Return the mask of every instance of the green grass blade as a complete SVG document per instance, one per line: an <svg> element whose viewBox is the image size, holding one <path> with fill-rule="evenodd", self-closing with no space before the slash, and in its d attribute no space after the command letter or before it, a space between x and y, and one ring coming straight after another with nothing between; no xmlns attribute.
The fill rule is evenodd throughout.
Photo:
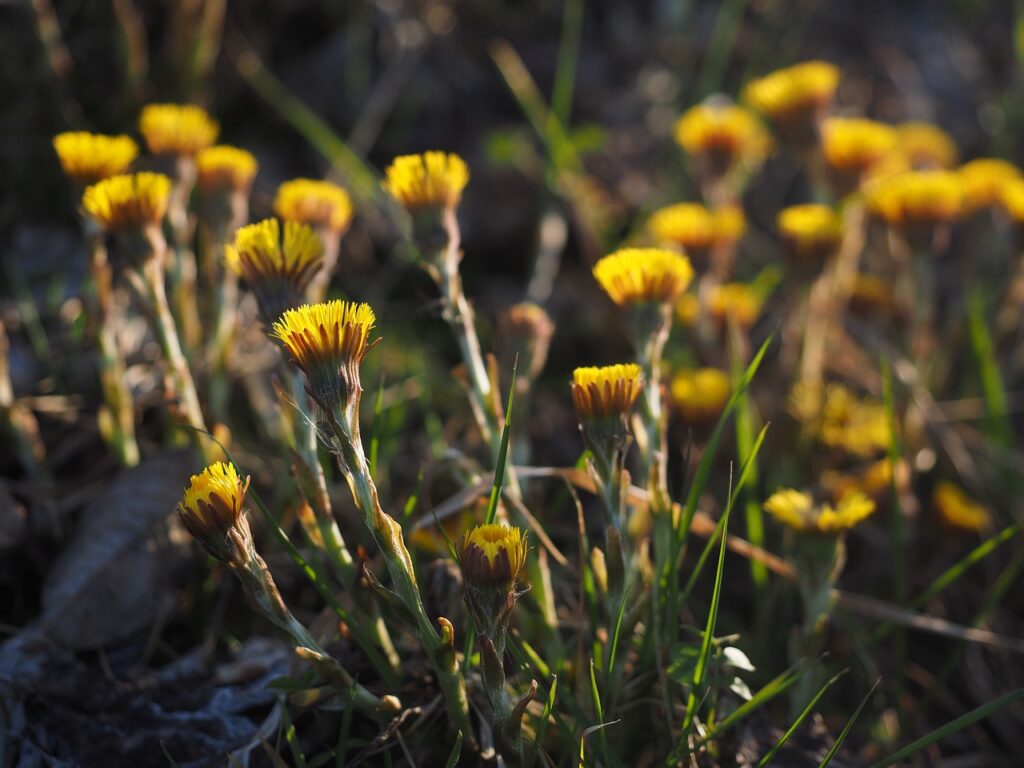
<svg viewBox="0 0 1024 768"><path fill-rule="evenodd" d="M583 0L566 0L563 13L562 32L552 93L551 108L554 116L564 127L569 125L574 90L584 6Z"/></svg>
<svg viewBox="0 0 1024 768"><path fill-rule="evenodd" d="M984 309L984 301L978 288L969 294L967 304L967 324L972 347L977 361L988 418L986 423L988 436L992 442L1005 449L1011 445L1013 430L1008 415L1006 396L992 339L986 324Z"/></svg>
<svg viewBox="0 0 1024 768"><path fill-rule="evenodd" d="M727 503L729 510L733 507L737 498L752 475L756 473L756 457L763 443L768 428L765 424L754 442L747 451L745 460L740 472L739 479L733 492ZM723 533L726 516L724 515L716 525L714 532L707 542L689 578L680 595L679 602L684 605L689 596L705 566L714 545Z"/></svg>
<svg viewBox="0 0 1024 768"><path fill-rule="evenodd" d="M744 389L737 405L735 428L737 444L738 456L750 456L754 437L753 403L750 398L748 389ZM764 519L762 506L744 483L744 501L743 506L747 537L751 544L762 549L764 545ZM751 576L756 593L767 583L768 574L767 569L759 560L751 559L750 564ZM742 374L742 361L739 355L739 344L732 344L732 385L736 388ZM759 473L756 461L750 469L749 485L757 486ZM735 334L738 330L730 323L730 333Z"/></svg>
<svg viewBox="0 0 1024 768"><path fill-rule="evenodd" d="M296 768L306 768L307 764L305 756L298 739L297 732L291 720L287 710L287 704L281 705L281 715L285 727L284 734L293 758Z"/></svg>
<svg viewBox="0 0 1024 768"><path fill-rule="evenodd" d="M700 653L695 668L689 693L679 741L676 746L672 760L687 744L689 732L694 719L698 695L704 684L710 658L714 633L717 622L723 580L728 524L732 508L730 503L723 512L723 532L719 547L719 556L714 587L708 617L703 636Z"/></svg>
<svg viewBox="0 0 1024 768"><path fill-rule="evenodd" d="M722 87L724 75L735 46L748 0L725 0L720 6L716 20L700 71L697 98L703 98L713 91Z"/></svg>
<svg viewBox="0 0 1024 768"><path fill-rule="evenodd" d="M849 719L841 732L832 747L821 762L818 768L827 768L838 753L841 747L865 706L881 682L881 678L879 678L865 696Z"/></svg>
<svg viewBox="0 0 1024 768"><path fill-rule="evenodd" d="M458 765L463 743L463 734L461 730L459 730L456 737L455 743L445 763L445 768L454 768Z"/></svg>
<svg viewBox="0 0 1024 768"><path fill-rule="evenodd" d="M517 375L518 356L513 364L513 366L504 423L494 476L493 484L489 500L485 523L490 524L495 520L502 487L506 473L506 467L511 430L511 421L515 387Z"/></svg>
<svg viewBox="0 0 1024 768"><path fill-rule="evenodd" d="M749 701L744 702L720 721L694 745L698 747L719 737L757 710L788 690L807 672L810 665L806 660L802 660L780 674L755 693Z"/></svg>
<svg viewBox="0 0 1024 768"><path fill-rule="evenodd" d="M330 588L325 575L316 564L306 560L291 541L287 534L279 525L258 493L251 486L245 498L258 509L271 531L285 549L294 563L304 574L321 596L347 626L353 637L372 663L375 669L390 686L398 685L398 680L394 672L381 655L373 640L367 636L361 622L353 621ZM228 454L228 460L235 463Z"/></svg>
<svg viewBox="0 0 1024 768"><path fill-rule="evenodd" d="M823 685L787 730L771 749L757 764L757 768L765 768L805 720L814 710L820 700L831 686L837 682L848 670L844 670L834 676Z"/></svg>
<svg viewBox="0 0 1024 768"><path fill-rule="evenodd" d="M369 204L385 210L391 207L380 186L381 176L320 117L295 95L269 71L247 43L241 43L242 48L235 57L234 62L239 73L258 95L288 123L344 177L351 191L360 204Z"/></svg>
<svg viewBox="0 0 1024 768"><path fill-rule="evenodd" d="M975 709L968 713L940 727L879 762L874 764L869 768L884 768L895 764L942 739L963 729L970 725L983 719L1012 703L1024 700L1024 688L1019 688Z"/></svg>

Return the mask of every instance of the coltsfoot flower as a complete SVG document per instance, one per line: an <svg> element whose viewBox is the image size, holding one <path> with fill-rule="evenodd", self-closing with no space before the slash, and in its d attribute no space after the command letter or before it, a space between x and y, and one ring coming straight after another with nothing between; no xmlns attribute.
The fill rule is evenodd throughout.
<svg viewBox="0 0 1024 768"><path fill-rule="evenodd" d="M1012 220L1019 225L1024 223L1024 179L1011 179L1006 181L1000 186L999 195L999 201L1003 209Z"/></svg>
<svg viewBox="0 0 1024 768"><path fill-rule="evenodd" d="M595 265L592 273L612 300L621 306L644 303L674 303L688 287L693 277L693 268L686 257L669 250L653 248L624 248L604 257Z"/></svg>
<svg viewBox="0 0 1024 768"><path fill-rule="evenodd" d="M134 140L124 135L112 136L83 132L65 132L54 137L53 144L64 172L69 178L78 183L88 185L125 172L138 155L138 146Z"/></svg>
<svg viewBox="0 0 1024 768"><path fill-rule="evenodd" d="M790 67L778 70L748 83L743 92L743 100L770 120L778 134L786 141L798 144L806 144L813 140L817 119L830 105L839 82L840 72L832 63L814 60L800 63Z"/></svg>
<svg viewBox="0 0 1024 768"><path fill-rule="evenodd" d="M351 200L347 192L339 186L328 181L300 178L284 182L278 187L273 204L275 213L283 220L308 224L315 227L321 227L331 232L342 233L349 227L353 210Z"/></svg>
<svg viewBox="0 0 1024 768"><path fill-rule="evenodd" d="M244 505L250 479L240 479L233 465L221 462L217 462L208 466L199 474L193 475L178 508L179 517L190 534L213 556L226 563L241 563L252 549L252 541L244 514Z"/></svg>
<svg viewBox="0 0 1024 768"><path fill-rule="evenodd" d="M957 170L962 184L964 209L972 211L998 204L1002 187L1010 181L1022 178L1021 170L1011 163L996 158L980 158L966 163Z"/></svg>
<svg viewBox="0 0 1024 768"><path fill-rule="evenodd" d="M827 503L817 504L810 493L788 488L784 488L776 492L764 502L764 509L789 528L801 533L842 534L875 512L875 502L860 492L849 493L834 507Z"/></svg>
<svg viewBox="0 0 1024 768"><path fill-rule="evenodd" d="M691 108L680 117L674 127L674 138L680 147L713 175L720 177L739 164L753 168L761 163L771 150L771 138L756 116L749 110L726 101L710 101Z"/></svg>
<svg viewBox="0 0 1024 768"><path fill-rule="evenodd" d="M905 230L947 224L955 219L962 210L964 199L963 177L955 172L940 170L912 171L892 176L869 185L865 191L865 200L870 211L891 226Z"/></svg>
<svg viewBox="0 0 1024 768"><path fill-rule="evenodd" d="M698 203L679 203L657 210L648 221L648 228L659 243L679 247L698 264L706 263L710 250L720 244L736 242L743 234L746 227L745 216L739 206L728 206L714 211Z"/></svg>
<svg viewBox="0 0 1024 768"><path fill-rule="evenodd" d="M930 123L920 122L909 122L901 124L896 127L899 152L905 156L913 169L950 169L956 164L958 156L956 144L948 133L939 127Z"/></svg>
<svg viewBox="0 0 1024 768"><path fill-rule="evenodd" d="M740 329L749 329L756 322L761 313L764 301L762 296L751 286L745 283L732 282L714 286L709 293L707 306L709 314L715 321L724 326L730 322L735 322Z"/></svg>
<svg viewBox="0 0 1024 768"><path fill-rule="evenodd" d="M821 128L821 140L822 152L828 165L833 172L840 192L846 195L859 185L866 172L894 149L897 144L897 132L892 126L864 118L831 117L825 120Z"/></svg>
<svg viewBox="0 0 1024 768"><path fill-rule="evenodd" d="M219 145L206 148L199 152L196 159L198 174L198 185L204 193L222 192L248 191L258 170L258 164L256 158L246 150L227 145Z"/></svg>
<svg viewBox="0 0 1024 768"><path fill-rule="evenodd" d="M274 324L271 335L280 340L295 364L305 373L310 394L320 407L333 415L341 408L354 429L358 422L358 407L362 392L358 367L372 346L369 339L376 320L374 312L368 304L335 300L286 310Z"/></svg>
<svg viewBox="0 0 1024 768"><path fill-rule="evenodd" d="M673 404L687 425L698 427L704 427L715 422L720 416L732 393L732 384L729 376L726 372L716 368L700 368L679 371L672 378L670 390Z"/></svg>
<svg viewBox="0 0 1024 768"><path fill-rule="evenodd" d="M890 496L894 479L893 462L887 457L871 463L866 467L851 473L847 473L830 470L822 473L820 485L834 501L838 502L850 492L858 491L878 502ZM910 478L909 465L904 461L900 461L896 466L895 482L900 493L908 489Z"/></svg>
<svg viewBox="0 0 1024 768"><path fill-rule="evenodd" d="M867 457L887 449L891 441L891 432L888 418L883 405L869 398L859 399L843 385L829 384L826 389L821 411L820 438L823 445L842 449L855 456Z"/></svg>
<svg viewBox="0 0 1024 768"><path fill-rule="evenodd" d="M460 537L458 552L462 571L467 583L477 587L502 587L511 589L525 565L528 548L526 534L522 529L502 524L486 524L477 526Z"/></svg>
<svg viewBox="0 0 1024 768"><path fill-rule="evenodd" d="M278 219L268 219L241 228L237 231L234 244L225 247L225 259L229 268L243 277L256 296L262 317L269 324L287 310L303 303L306 289L323 264L324 246L310 226L291 221L284 222L283 237Z"/></svg>
<svg viewBox="0 0 1024 768"><path fill-rule="evenodd" d="M628 415L642 391L642 378L640 366L633 364L617 364L603 367L582 367L574 369L572 385L572 396L577 415L582 423L616 419Z"/></svg>
<svg viewBox="0 0 1024 768"><path fill-rule="evenodd" d="M546 311L540 306L534 303L524 302L510 307L498 318L499 334L505 346L509 348L513 360L518 357L524 382L535 378L543 368L547 360L551 340L555 330L555 325Z"/></svg>
<svg viewBox="0 0 1024 768"><path fill-rule="evenodd" d="M145 139L149 151L154 154L170 154L184 156L194 156L201 150L213 145L219 132L219 125L205 110L196 105L163 104L151 104L144 107L140 117L139 128Z"/></svg>
<svg viewBox="0 0 1024 768"><path fill-rule="evenodd" d="M787 250L798 262L818 263L835 254L842 239L843 229L842 217L830 206L817 204L805 204L787 207L780 212L777 218L777 228Z"/></svg>
<svg viewBox="0 0 1024 768"><path fill-rule="evenodd" d="M85 189L82 200L83 208L105 231L116 233L128 232L154 227L159 227L166 213L171 187L171 179L161 174L143 172L135 174L119 175L100 181Z"/></svg>
<svg viewBox="0 0 1024 768"><path fill-rule="evenodd" d="M469 180L469 170L463 159L456 154L437 151L429 151L421 154L400 156L395 158L385 172L386 177L382 185L386 192L410 211L416 211L424 208L453 210L460 203L462 192Z"/></svg>
<svg viewBox="0 0 1024 768"><path fill-rule="evenodd" d="M935 487L932 498L933 504L941 519L948 526L966 531L977 532L982 532L992 527L992 516L988 509L969 497L962 488L948 481L941 481Z"/></svg>

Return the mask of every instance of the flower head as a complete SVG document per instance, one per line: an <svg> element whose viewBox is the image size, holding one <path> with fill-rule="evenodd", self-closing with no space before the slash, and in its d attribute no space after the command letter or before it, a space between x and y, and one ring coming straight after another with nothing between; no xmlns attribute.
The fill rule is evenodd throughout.
<svg viewBox="0 0 1024 768"><path fill-rule="evenodd" d="M453 209L459 205L462 192L469 180L469 168L459 155L435 151L429 151L422 154L400 156L395 158L385 172L386 176L383 187L390 195L408 209L413 210L424 208Z"/></svg>
<svg viewBox="0 0 1024 768"><path fill-rule="evenodd" d="M760 315L763 304L763 297L757 293L753 287L745 283L732 282L714 286L710 292L707 307L710 314L716 321L724 325L731 321L736 323L740 328L751 328Z"/></svg>
<svg viewBox="0 0 1024 768"><path fill-rule="evenodd" d="M728 204L712 210L715 223L716 243L731 243L740 239L745 233L747 229L747 221L743 209L738 205Z"/></svg>
<svg viewBox="0 0 1024 768"><path fill-rule="evenodd" d="M1001 185L999 193L999 200L1002 207L1009 217L1018 224L1024 224L1024 179L1011 179L1006 181Z"/></svg>
<svg viewBox="0 0 1024 768"><path fill-rule="evenodd" d="M775 492L764 504L764 509L775 517L779 522L796 531L826 534L841 534L872 514L875 510L876 503L860 492L847 493L834 508L831 504L817 504L809 493L786 488Z"/></svg>
<svg viewBox="0 0 1024 768"><path fill-rule="evenodd" d="M868 209L890 226L902 228L929 226L952 221L960 214L963 201L963 186L960 176L954 172L939 170L925 171L912 171L892 176L870 184L864 192Z"/></svg>
<svg viewBox="0 0 1024 768"><path fill-rule="evenodd" d="M825 390L821 412L820 439L826 446L842 449L851 455L867 457L888 449L891 440L891 430L887 414L882 404L868 398L860 399L840 384L829 384Z"/></svg>
<svg viewBox="0 0 1024 768"><path fill-rule="evenodd" d="M555 330L555 325L546 311L540 306L534 303L524 302L510 307L499 317L499 329L502 340L519 359L520 370L525 376L524 383L538 375L546 363L551 340Z"/></svg>
<svg viewBox="0 0 1024 768"><path fill-rule="evenodd" d="M203 149L197 154L198 185L204 192L227 191L248 191L258 170L258 164L254 156L247 151L228 145L219 145Z"/></svg>
<svg viewBox="0 0 1024 768"><path fill-rule="evenodd" d="M604 257L594 267L593 274L611 299L619 305L651 302L658 303L674 302L687 288L693 277L693 270L688 259L684 256L669 250L650 248L624 248Z"/></svg>
<svg viewBox="0 0 1024 768"><path fill-rule="evenodd" d="M758 166L771 150L771 139L755 115L745 108L726 102L709 102L692 107L679 118L674 129L674 137L678 145L688 154L702 161L707 161L714 173L723 174L738 163L753 166Z"/></svg>
<svg viewBox="0 0 1024 768"><path fill-rule="evenodd" d="M201 150L213 145L219 132L219 125L207 112L198 106L173 104L151 104L144 107L140 117L139 128L145 139L149 151L154 154L170 154L186 156L194 156Z"/></svg>
<svg viewBox="0 0 1024 768"><path fill-rule="evenodd" d="M778 70L748 83L743 92L743 100L769 119L783 138L803 144L813 137L816 119L830 104L839 83L839 69L832 64L822 61L809 61Z"/></svg>
<svg viewBox="0 0 1024 768"><path fill-rule="evenodd" d="M524 567L528 550L526 533L522 529L502 524L487 524L477 526L460 537L458 550L461 568L468 583L476 587L512 587Z"/></svg>
<svg viewBox="0 0 1024 768"><path fill-rule="evenodd" d="M273 325L272 335L280 340L294 362L306 375L311 395L324 410L331 410L340 402L351 413L357 408L361 393L359 365L371 347L369 339L376 317L369 304L336 300L286 310Z"/></svg>
<svg viewBox="0 0 1024 768"><path fill-rule="evenodd" d="M920 122L907 122L896 127L899 152L907 158L911 167L915 169L947 169L956 165L958 153L955 143L947 132L933 124Z"/></svg>
<svg viewBox="0 0 1024 768"><path fill-rule="evenodd" d="M160 226L166 212L171 188L171 179L161 174L144 172L135 174L120 175L105 179L87 188L83 193L82 204L87 213L107 232L126 232Z"/></svg>
<svg viewBox="0 0 1024 768"><path fill-rule="evenodd" d="M992 516L988 509L966 495L962 488L948 481L941 481L936 486L933 492L933 504L943 522L951 527L974 532L982 532L992 527Z"/></svg>
<svg viewBox="0 0 1024 768"><path fill-rule="evenodd" d="M230 269L242 276L256 295L262 316L268 322L279 317L288 309L302 303L307 286L323 265L324 245L309 225L290 221L284 222L283 237L278 219L268 219L240 228L236 233L234 245L225 246L225 261Z"/></svg>
<svg viewBox="0 0 1024 768"><path fill-rule="evenodd" d="M248 478L243 481L238 475L233 465L221 462L217 462L205 468L200 474L192 476L182 499L178 505L178 514L189 533L207 549L213 556L230 563L237 551L237 545L248 540L248 529L244 521L244 502L249 483Z"/></svg>
<svg viewBox="0 0 1024 768"><path fill-rule="evenodd" d="M897 133L893 127L870 119L834 117L825 120L822 125L822 151L829 166L840 172L861 175L890 152L897 145Z"/></svg>
<svg viewBox="0 0 1024 768"><path fill-rule="evenodd" d="M999 202L1001 189L1009 181L1022 178L1022 173L1015 165L1003 160L992 158L983 158L969 161L957 170L962 184L965 209L970 211L995 205Z"/></svg>
<svg viewBox="0 0 1024 768"><path fill-rule="evenodd" d="M726 372L716 368L700 368L680 371L673 376L670 390L673 404L688 425L706 425L718 419L725 407L732 393L732 384L730 378Z"/></svg>
<svg viewBox="0 0 1024 768"><path fill-rule="evenodd" d="M618 364L603 367L582 367L574 369L572 385L572 397L579 419L584 422L627 416L642 390L641 368L635 364Z"/></svg>
<svg viewBox="0 0 1024 768"><path fill-rule="evenodd" d="M115 175L124 173L138 154L138 146L134 140L124 135L110 136L85 132L65 132L54 137L53 144L64 172L69 178L81 184L92 184Z"/></svg>
<svg viewBox="0 0 1024 768"><path fill-rule="evenodd" d="M778 230L789 252L799 260L808 261L819 261L834 254L838 248L842 237L843 226L841 218L831 206L816 204L805 204L788 207L781 211L777 218Z"/></svg>
<svg viewBox="0 0 1024 768"><path fill-rule="evenodd" d="M333 232L344 232L350 223L353 211L350 197L346 191L337 185L327 181L301 178L284 182L278 188L273 204L274 210L282 220L305 223L315 227L322 227Z"/></svg>

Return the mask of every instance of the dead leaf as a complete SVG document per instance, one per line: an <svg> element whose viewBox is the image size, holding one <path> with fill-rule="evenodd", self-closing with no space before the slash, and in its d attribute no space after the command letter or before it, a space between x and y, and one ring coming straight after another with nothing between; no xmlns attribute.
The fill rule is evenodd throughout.
<svg viewBox="0 0 1024 768"><path fill-rule="evenodd" d="M49 572L43 587L41 616L33 628L74 649L96 648L138 630L152 620L160 602L159 597L170 585L175 563L180 562L187 540L173 512L195 462L192 452L175 452L151 458L134 468L122 471L102 495L95 499L81 515L71 541Z"/></svg>

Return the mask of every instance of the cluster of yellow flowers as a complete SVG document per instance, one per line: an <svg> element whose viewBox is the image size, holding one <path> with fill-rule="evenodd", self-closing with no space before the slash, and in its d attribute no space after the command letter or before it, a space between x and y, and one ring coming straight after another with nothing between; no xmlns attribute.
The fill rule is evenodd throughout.
<svg viewBox="0 0 1024 768"><path fill-rule="evenodd" d="M875 502L860 492L847 493L835 507L827 503L816 503L810 493L787 488L779 490L767 499L764 504L764 509L786 526L796 531L806 533L835 534L845 532L875 512Z"/></svg>

